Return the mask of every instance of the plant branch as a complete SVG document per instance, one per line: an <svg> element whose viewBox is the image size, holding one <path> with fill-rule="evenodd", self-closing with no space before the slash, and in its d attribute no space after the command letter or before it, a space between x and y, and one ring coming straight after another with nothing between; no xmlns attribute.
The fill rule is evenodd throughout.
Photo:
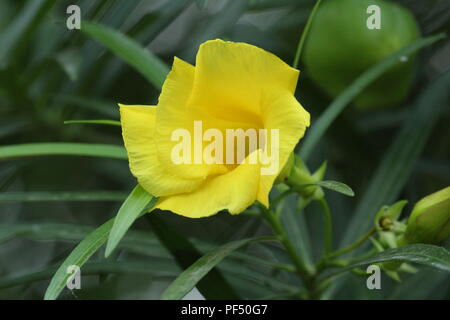
<svg viewBox="0 0 450 320"><path fill-rule="evenodd" d="M310 272L304 263L301 258L297 253L295 248L293 244L289 238L277 214L271 210L261 207L263 216L272 228L274 232L279 239L284 248L294 264L296 269L296 274L300 277L308 291L308 297L312 299L318 299L319 295L316 284L315 278L315 274Z"/></svg>
<svg viewBox="0 0 450 320"><path fill-rule="evenodd" d="M333 232L332 229L332 218L330 210L327 202L323 196L319 201L320 206L321 206L324 217L324 250L325 256L327 256L331 253L332 249Z"/></svg>
<svg viewBox="0 0 450 320"><path fill-rule="evenodd" d="M299 40L299 42L297 46L295 57L292 66L294 67L293 68L297 69L306 38L317 10L322 0L318 0L314 6L308 19L304 29Z"/></svg>
<svg viewBox="0 0 450 320"><path fill-rule="evenodd" d="M375 233L376 230L375 227L372 227L369 231L360 238L353 243L348 246L334 252L329 255L328 254L328 258L334 258L344 254L353 250L363 244L371 235Z"/></svg>

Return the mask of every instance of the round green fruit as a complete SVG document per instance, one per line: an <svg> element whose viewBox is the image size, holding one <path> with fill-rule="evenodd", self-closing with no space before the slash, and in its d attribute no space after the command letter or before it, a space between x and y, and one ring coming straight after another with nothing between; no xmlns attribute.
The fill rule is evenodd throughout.
<svg viewBox="0 0 450 320"><path fill-rule="evenodd" d="M304 52L304 62L308 72L313 81L327 93L333 97L337 96L367 69L420 37L420 31L414 16L406 9L394 3L381 0L324 0L319 8L311 26ZM404 56L399 62L365 90L355 99L354 104L357 108L368 109L386 107L398 104L408 95L413 79L415 60L415 55ZM375 4L379 9L379 29L376 28L375 12L367 9Z"/></svg>

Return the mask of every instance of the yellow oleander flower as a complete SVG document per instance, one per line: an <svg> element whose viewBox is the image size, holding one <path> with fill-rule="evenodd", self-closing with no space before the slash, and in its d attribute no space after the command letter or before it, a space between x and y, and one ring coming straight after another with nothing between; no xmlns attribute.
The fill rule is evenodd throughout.
<svg viewBox="0 0 450 320"><path fill-rule="evenodd" d="M120 105L120 109L123 139L128 153L130 168L140 185L152 195L160 197L157 207L191 218L210 216L225 208L232 214L240 213L257 200L268 207L268 194L274 182L309 123L309 115L294 97L299 71L290 67L274 55L249 44L212 40L202 44L197 54L195 67L175 57L171 71L164 82L157 106ZM237 144L226 143L224 147L219 144L219 137L241 129L246 132L278 131L278 135L267 134L263 140L258 134L258 145L245 147L245 161L228 162L228 154L240 153L236 148ZM277 154L277 170L262 172L272 164L262 161L263 152L272 155ZM188 148L180 152L180 137L186 134L194 139L194 143L187 143ZM204 132L197 143L199 124ZM184 155L175 162L173 156L179 153ZM211 154L211 145L218 147ZM253 155L259 160L251 162ZM212 134L207 138L207 132Z"/></svg>

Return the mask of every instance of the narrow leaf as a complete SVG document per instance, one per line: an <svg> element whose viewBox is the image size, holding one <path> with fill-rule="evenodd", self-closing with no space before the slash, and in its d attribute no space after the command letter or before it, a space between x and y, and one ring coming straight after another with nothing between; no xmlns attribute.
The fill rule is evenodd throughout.
<svg viewBox="0 0 450 320"><path fill-rule="evenodd" d="M322 181L315 183L315 184L330 190L341 193L348 196L353 197L355 194L353 190L347 185L341 182L329 180L324 180L326 181Z"/></svg>
<svg viewBox="0 0 450 320"><path fill-rule="evenodd" d="M105 253L105 256L108 257L118 244L133 223L148 207L152 200L157 200L153 196L148 193L138 184L123 203L119 210L114 222L112 229L109 235Z"/></svg>
<svg viewBox="0 0 450 320"><path fill-rule="evenodd" d="M101 157L121 159L127 159L127 155L126 151L123 147L119 146L103 144L72 143L53 143L34 143L3 146L0 147L0 160L4 159L34 156L57 155L69 155L82 156Z"/></svg>
<svg viewBox="0 0 450 320"><path fill-rule="evenodd" d="M187 238L178 232L173 226L169 225L160 217L156 214L148 215L147 216L155 233L163 245L170 253L179 266L184 270L188 268L199 259L200 259L202 255L193 243ZM206 299L238 299L240 298L225 278L223 274L216 268L214 268L198 283L197 288Z"/></svg>
<svg viewBox="0 0 450 320"><path fill-rule="evenodd" d="M443 247L426 244L414 244L393 249L390 249L374 255L372 257L355 262L341 269L334 273L327 275L326 278L328 278L346 271L359 267L382 262L395 261L402 261L424 265L445 271L450 272L450 252Z"/></svg>
<svg viewBox="0 0 450 320"><path fill-rule="evenodd" d="M9 202L19 202L52 201L121 201L126 198L127 194L123 192L107 191L66 191L62 192L10 192L0 193L0 203Z"/></svg>
<svg viewBox="0 0 450 320"><path fill-rule="evenodd" d="M53 278L46 292L45 297L46 300L51 300L56 299L65 286L70 274L67 273L67 266L74 265L81 267L107 240L110 232L114 224L114 219L110 219L105 223L91 233L79 243L58 269ZM132 216L135 216L137 211L139 215L148 205L152 197L141 193L143 190L138 186L132 191L123 204L119 211L124 211ZM120 234L120 230L115 233Z"/></svg>
<svg viewBox="0 0 450 320"><path fill-rule="evenodd" d="M65 123L63 124L97 124L106 125L121 126L121 125L120 121L114 120L68 120L63 122Z"/></svg>
<svg viewBox="0 0 450 320"><path fill-rule="evenodd" d="M402 56L407 56L415 52L424 47L428 46L445 37L444 33L418 40L401 49L375 65L363 73L328 106L326 110L312 126L304 140L303 144L300 151L300 156L303 161L307 161L316 144L325 133L328 128L342 111L350 104L353 99L357 97L360 93L392 67L399 62Z"/></svg>
<svg viewBox="0 0 450 320"><path fill-rule="evenodd" d="M450 96L450 70L448 70L431 84L428 87L420 96L414 108L410 109L410 116L406 119L402 128L389 148L384 154L383 158L372 178L368 187L357 206L353 217L347 228L343 241L343 245L349 244L364 232L369 229L378 210L382 205L389 204L395 201L399 195L414 167L416 161L420 155L430 135L435 124L448 105L448 99Z"/></svg>
<svg viewBox="0 0 450 320"><path fill-rule="evenodd" d="M47 300L55 300L64 288L71 274L67 272L67 268L72 265L80 267L105 243L114 222L114 219L110 219L105 223L91 233L79 243L58 269L52 279L49 286L46 291L44 299Z"/></svg>
<svg viewBox="0 0 450 320"><path fill-rule="evenodd" d="M126 261L104 262L97 262L87 263L83 266L82 273L85 277L87 275L116 274L127 274L150 275L154 277L167 277L174 278L179 271L177 267L169 260L165 259L153 259L150 261ZM33 272L18 276L0 278L0 289L29 284L35 282L49 279L57 271L57 267L50 267L43 270Z"/></svg>
<svg viewBox="0 0 450 320"><path fill-rule="evenodd" d="M157 88L160 89L170 69L157 57L148 50L144 48L134 40L119 32L102 25L83 21L81 28L81 31L97 40L136 69L139 72L151 83Z"/></svg>
<svg viewBox="0 0 450 320"><path fill-rule="evenodd" d="M25 3L19 14L2 34L0 41L0 68L3 65L8 64L8 60L15 56L24 46L34 32L38 29L38 25L41 20L45 18L48 12L56 2L55 0L36 0Z"/></svg>
<svg viewBox="0 0 450 320"><path fill-rule="evenodd" d="M183 298L187 293L191 291L202 278L213 268L232 252L237 249L252 242L261 241L273 241L274 237L259 237L257 238L253 238L234 241L221 246L211 251L203 256L187 269L179 275L165 291L162 296L162 300L175 300Z"/></svg>

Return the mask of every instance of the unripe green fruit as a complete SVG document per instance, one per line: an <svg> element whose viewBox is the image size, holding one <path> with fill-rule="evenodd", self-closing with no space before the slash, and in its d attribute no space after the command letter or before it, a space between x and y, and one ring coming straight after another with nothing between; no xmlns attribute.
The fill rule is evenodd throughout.
<svg viewBox="0 0 450 320"><path fill-rule="evenodd" d="M332 97L337 96L367 69L420 37L420 31L414 16L406 9L394 3L381 0L324 0L319 8L311 26L304 52L304 62L308 72L313 81ZM355 106L362 109L386 107L397 104L407 96L412 83L415 60L415 56L402 57L399 62L359 95L354 102ZM380 29L369 29L366 22L373 13L367 13L367 8L372 5L380 7Z"/></svg>

